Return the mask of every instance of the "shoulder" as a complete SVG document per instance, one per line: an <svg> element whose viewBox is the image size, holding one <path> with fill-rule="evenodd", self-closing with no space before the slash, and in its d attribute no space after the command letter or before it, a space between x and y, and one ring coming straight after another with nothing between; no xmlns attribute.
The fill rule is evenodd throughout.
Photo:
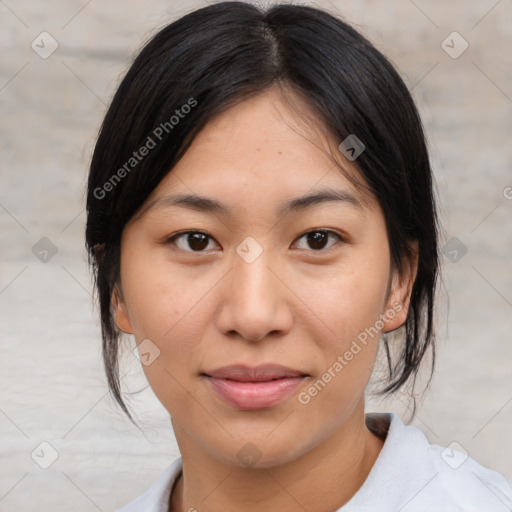
<svg viewBox="0 0 512 512"><path fill-rule="evenodd" d="M481 511L494 512L510 510L512 506L512 489L504 476L500 473L485 467L469 456L457 442L445 447L430 443L422 430L416 427L405 425L395 415L393 421L395 425L395 442L404 444L410 455L405 461L404 467L408 470L422 475L424 486L418 489L416 495L410 499L410 505L404 508L404 512L408 510L422 510L434 505L438 511Z"/></svg>
<svg viewBox="0 0 512 512"><path fill-rule="evenodd" d="M120 509L117 509L116 512L168 512L168 506L171 490L174 484L182 470L182 459L178 458L168 467L165 470L146 492L136 498Z"/></svg>
<svg viewBox="0 0 512 512"><path fill-rule="evenodd" d="M512 509L512 488L504 476L500 473L482 465L468 455L462 448L458 449L450 444L447 448L432 444L429 447L431 459L437 471L438 488L446 498L459 506L461 510L478 510L499 511Z"/></svg>
<svg viewBox="0 0 512 512"><path fill-rule="evenodd" d="M393 511L410 512L434 511L438 512L493 512L510 511L512 507L512 489L502 474L485 467L452 445L447 448L431 444L421 429L406 425L396 415L392 414L367 415L367 426L376 434L385 437L384 445L371 471L363 485L354 496L340 511L347 512Z"/></svg>

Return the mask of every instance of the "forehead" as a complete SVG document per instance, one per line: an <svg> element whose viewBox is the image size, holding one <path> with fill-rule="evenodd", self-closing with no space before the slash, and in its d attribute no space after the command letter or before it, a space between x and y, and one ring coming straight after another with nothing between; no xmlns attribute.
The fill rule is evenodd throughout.
<svg viewBox="0 0 512 512"><path fill-rule="evenodd" d="M141 209L139 217L168 193L216 197L240 209L255 208L274 210L277 203L284 204L287 199L314 193L319 190L332 189L345 192L349 203L367 206L367 200L341 172L340 164L346 174L360 180L358 170L337 151L337 141L325 130L309 108L298 96L292 95L283 96L282 92L274 88L242 101L211 120L196 137L184 156L153 192Z"/></svg>
<svg viewBox="0 0 512 512"><path fill-rule="evenodd" d="M286 92L274 87L257 95L242 101L212 119L198 135L185 157L174 169L179 172L183 167L189 167L197 160L202 161L206 158L218 166L241 171L238 176L266 172L272 175L279 174L282 178L290 171L296 170L294 174L317 176L324 170L333 166L328 149L329 145L337 145L333 137L326 133L322 124L315 116L308 105L296 93Z"/></svg>

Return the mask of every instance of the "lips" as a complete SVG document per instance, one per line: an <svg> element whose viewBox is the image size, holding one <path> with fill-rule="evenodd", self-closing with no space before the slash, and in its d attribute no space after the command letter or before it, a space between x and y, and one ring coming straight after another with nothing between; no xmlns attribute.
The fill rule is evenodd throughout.
<svg viewBox="0 0 512 512"><path fill-rule="evenodd" d="M206 379L211 390L215 392L224 402L238 409L251 410L273 407L287 398L309 376L304 372L275 364L252 367L241 365L231 366L205 372L202 374Z"/></svg>

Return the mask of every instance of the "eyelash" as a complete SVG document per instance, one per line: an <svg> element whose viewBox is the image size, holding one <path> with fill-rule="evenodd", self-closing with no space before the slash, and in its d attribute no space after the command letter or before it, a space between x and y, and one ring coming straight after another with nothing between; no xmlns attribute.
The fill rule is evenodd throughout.
<svg viewBox="0 0 512 512"><path fill-rule="evenodd" d="M164 242L166 244L172 244L176 246L177 250L185 252L197 254L206 253L209 251L197 251L181 249L177 247L175 243L177 239L186 235L198 233L202 234L206 236L211 240L215 240L208 233L200 230L191 230L187 231L183 231L175 234L167 238ZM299 236L296 240L299 240L312 233L326 233L328 236L331 235L337 238L339 242L344 243L346 242L345 238L341 235L335 231L328 229L314 229L306 232ZM338 244L333 244L326 249L318 249L316 250L312 249L309 251L316 253L325 253L330 252L331 248Z"/></svg>

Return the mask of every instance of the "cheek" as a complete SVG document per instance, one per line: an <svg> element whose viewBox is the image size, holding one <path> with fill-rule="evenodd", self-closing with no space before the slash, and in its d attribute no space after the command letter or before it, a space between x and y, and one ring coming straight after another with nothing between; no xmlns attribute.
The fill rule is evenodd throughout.
<svg viewBox="0 0 512 512"><path fill-rule="evenodd" d="M137 345L147 339L154 343L158 356L151 365L143 365L143 370L150 385L156 395L168 410L189 410L190 395L182 388L189 385L190 372L203 365L201 344L213 314L212 296L219 277L206 272L196 275L188 269L181 269L169 263L164 257L159 261L145 259L145 252L141 250L139 254L133 254L122 269L123 288Z"/></svg>
<svg viewBox="0 0 512 512"><path fill-rule="evenodd" d="M134 254L122 262L121 275L126 301L136 341L146 338L158 340L162 342L173 337L173 333L180 329L182 322L187 320L187 316L192 315L198 319L198 307L212 285L207 276L197 277L191 276L189 271L184 271L173 265L163 257L159 259L151 259L142 251Z"/></svg>
<svg viewBox="0 0 512 512"><path fill-rule="evenodd" d="M338 411L337 414L342 414L359 400L371 375L379 345L380 318L385 302L389 274L388 259L385 252L375 250L372 255L362 255L358 258L348 259L345 264L339 266L329 275L317 280L308 279L300 280L303 295L309 307L321 321L319 329L315 335L323 362L323 366L312 382L313 388L307 388L305 392L311 391L312 405L318 411Z"/></svg>
<svg viewBox="0 0 512 512"><path fill-rule="evenodd" d="M319 338L325 341L324 349L331 347L329 352L342 350L363 331L367 328L374 326L383 310L386 300L386 294L389 275L386 258L382 257L379 261L358 258L329 270L329 275L319 275L317 279L296 275L293 282L298 283L297 294L301 296L314 316L320 320L326 335Z"/></svg>
<svg viewBox="0 0 512 512"><path fill-rule="evenodd" d="M141 366L153 391L162 404L170 411L184 411L189 413L193 411L189 392L191 368L201 363L200 345L211 311L208 301L208 292L216 282L208 277L194 278L181 271L176 271L169 263L152 261L151 265L145 264L142 256L133 258L133 263L125 267L126 299L134 334L137 344L148 339L157 346L158 356L151 364Z"/></svg>
<svg viewBox="0 0 512 512"><path fill-rule="evenodd" d="M324 327L322 333L317 332L315 336L323 363L319 368L319 373L313 377L299 398L301 403L310 414L309 418L316 417L319 424L334 425L343 420L360 401L372 373L379 346L379 337L375 327L381 313L387 281L376 275L353 273L338 279L336 283L329 287L328 299L327 301L325 289L309 290L310 300L316 304L315 309L320 312L320 317L328 328Z"/></svg>

